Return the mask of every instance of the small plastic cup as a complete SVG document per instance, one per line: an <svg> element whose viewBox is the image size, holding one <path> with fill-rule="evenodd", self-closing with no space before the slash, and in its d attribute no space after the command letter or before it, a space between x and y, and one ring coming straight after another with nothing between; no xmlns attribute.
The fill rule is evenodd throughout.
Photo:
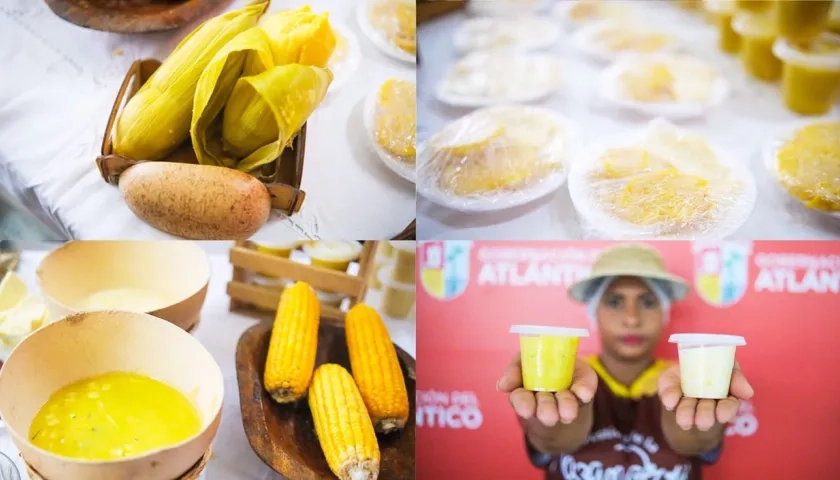
<svg viewBox="0 0 840 480"><path fill-rule="evenodd" d="M799 41L808 40L819 36L824 30L830 19L834 0L788 0L776 2L775 14L779 33L782 37Z"/></svg>
<svg viewBox="0 0 840 480"><path fill-rule="evenodd" d="M309 256L311 265L337 271L346 272L350 263L358 258L362 250L362 246L359 242L351 241L318 241L308 243L303 246L304 252Z"/></svg>
<svg viewBox="0 0 840 480"><path fill-rule="evenodd" d="M416 243L413 241L392 241L390 243L393 249L395 256L393 275L393 280L401 283L416 284Z"/></svg>
<svg viewBox="0 0 840 480"><path fill-rule="evenodd" d="M382 268L377 272L383 289L382 306L382 312L391 319L404 319L408 318L414 306L416 299L416 288L414 284L403 283L393 280L393 268Z"/></svg>
<svg viewBox="0 0 840 480"><path fill-rule="evenodd" d="M393 262L389 259L385 259L385 261L378 263L374 264L374 272L369 281L370 283L370 288L375 290L379 290L383 288L380 276L380 272L385 269L393 269Z"/></svg>
<svg viewBox="0 0 840 480"><path fill-rule="evenodd" d="M773 54L773 46L778 34L773 18L769 15L746 13L737 13L732 22L732 28L741 38L740 56L744 70L751 76L762 81L773 82L782 77L782 62Z"/></svg>
<svg viewBox="0 0 840 480"><path fill-rule="evenodd" d="M391 258L393 254L394 249L390 242L386 241L382 241L384 242L379 242L377 256L384 258Z"/></svg>
<svg viewBox="0 0 840 480"><path fill-rule="evenodd" d="M803 48L781 38L774 43L774 54L784 62L782 88L783 99L787 108L796 113L803 115L823 115L829 112L840 93L840 35L825 34L811 42Z"/></svg>
<svg viewBox="0 0 840 480"><path fill-rule="evenodd" d="M736 347L746 345L744 337L728 335L706 334L674 334L669 338L669 342L678 344L678 350L682 392L685 397L701 399L723 399L728 397L731 378L735 360Z"/></svg>
<svg viewBox="0 0 840 480"><path fill-rule="evenodd" d="M741 41L741 36L732 28L732 21L735 14L735 10L734 6L730 0L707 0L705 7L708 12L713 16L715 24L718 30L718 47L723 53L736 54L740 51Z"/></svg>
<svg viewBox="0 0 840 480"><path fill-rule="evenodd" d="M574 369L580 338L589 336L588 330L584 329L522 325L515 325L510 328L510 333L520 334L520 343L523 385L526 390L553 392L568 390L572 383Z"/></svg>
<svg viewBox="0 0 840 480"><path fill-rule="evenodd" d="M330 307L339 308L344 299L344 298L341 294L330 292L316 291L316 295L321 305Z"/></svg>
<svg viewBox="0 0 840 480"><path fill-rule="evenodd" d="M752 12L763 12L769 10L773 5L776 0L736 0L737 9Z"/></svg>
<svg viewBox="0 0 840 480"><path fill-rule="evenodd" d="M298 240L293 241L277 242L254 242L255 249L260 252L284 258L289 258L292 252L300 246L303 242Z"/></svg>

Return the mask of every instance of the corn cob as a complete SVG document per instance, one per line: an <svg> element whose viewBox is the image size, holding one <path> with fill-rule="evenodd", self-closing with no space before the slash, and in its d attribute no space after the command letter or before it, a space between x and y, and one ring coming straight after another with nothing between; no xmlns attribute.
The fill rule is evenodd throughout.
<svg viewBox="0 0 840 480"><path fill-rule="evenodd" d="M362 398L349 372L337 364L324 364L316 369L309 393L308 400L318 438L328 464L332 472L341 480L376 480L379 473L380 452L374 430Z"/></svg>
<svg viewBox="0 0 840 480"><path fill-rule="evenodd" d="M288 403L296 401L304 395L311 381L315 364L320 316L320 305L313 289L305 282L298 282L284 289L281 297L271 335L265 368L264 386L274 400L279 403Z"/></svg>
<svg viewBox="0 0 840 480"><path fill-rule="evenodd" d="M345 321L347 343L353 376L358 386L376 431L386 433L401 429L405 426L409 413L409 401L404 379L395 348L387 330L378 313L366 304L357 304L347 313Z"/></svg>
<svg viewBox="0 0 840 480"><path fill-rule="evenodd" d="M127 102L117 122L114 143L114 152L131 159L148 160L159 160L170 154L189 136L194 94L201 73L213 57L223 46L240 33L256 25L258 20L268 6L269 1L253 1L244 8L215 17L202 24L186 37L133 97Z"/></svg>

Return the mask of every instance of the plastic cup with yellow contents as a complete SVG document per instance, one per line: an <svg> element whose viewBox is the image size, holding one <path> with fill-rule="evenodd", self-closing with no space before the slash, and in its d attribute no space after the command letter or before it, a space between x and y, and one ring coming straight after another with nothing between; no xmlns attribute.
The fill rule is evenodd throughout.
<svg viewBox="0 0 840 480"><path fill-rule="evenodd" d="M731 378L735 362L736 347L746 345L745 338L738 336L710 334L674 334L669 338L669 342L678 344L678 350L681 381L681 388L685 397L701 399L723 399L728 397Z"/></svg>
<svg viewBox="0 0 840 480"><path fill-rule="evenodd" d="M840 36L826 33L811 41L796 43L780 37L774 44L773 52L784 64L783 70L782 93L784 102L789 110L802 115L822 115L827 114L840 94Z"/></svg>
<svg viewBox="0 0 840 480"><path fill-rule="evenodd" d="M337 271L346 272L351 262L358 259L362 251L362 247L361 243L354 241L317 241L305 244L303 247L304 252L309 256L311 265Z"/></svg>
<svg viewBox="0 0 840 480"><path fill-rule="evenodd" d="M590 336L587 329L525 325L513 325L509 332L520 335L520 345L523 385L526 390L535 391L557 392L567 390L571 387L580 338Z"/></svg>

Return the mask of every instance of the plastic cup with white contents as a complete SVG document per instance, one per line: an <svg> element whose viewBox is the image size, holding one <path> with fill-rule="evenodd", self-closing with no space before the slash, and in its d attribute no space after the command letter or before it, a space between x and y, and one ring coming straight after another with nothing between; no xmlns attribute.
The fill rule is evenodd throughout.
<svg viewBox="0 0 840 480"><path fill-rule="evenodd" d="M589 331L585 329L557 327L526 325L515 325L510 328L510 333L520 334L520 344L523 386L526 390L535 391L555 392L567 390L571 387L580 338L589 336Z"/></svg>
<svg viewBox="0 0 840 480"><path fill-rule="evenodd" d="M736 347L747 345L744 337L729 335L707 334L692 334L672 334L668 342L678 344L678 351L682 390L685 397L701 399L723 399L728 397L731 378L735 361Z"/></svg>

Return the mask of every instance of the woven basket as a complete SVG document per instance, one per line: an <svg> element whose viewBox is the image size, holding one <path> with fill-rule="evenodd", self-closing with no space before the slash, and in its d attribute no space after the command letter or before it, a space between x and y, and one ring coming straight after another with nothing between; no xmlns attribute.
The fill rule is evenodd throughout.
<svg viewBox="0 0 840 480"><path fill-rule="evenodd" d="M174 480L197 480L202 472L205 468L211 456L211 449L208 449L200 460L188 471L181 476ZM30 479L33 480L47 480L35 471L36 470L26 462L26 469Z"/></svg>

